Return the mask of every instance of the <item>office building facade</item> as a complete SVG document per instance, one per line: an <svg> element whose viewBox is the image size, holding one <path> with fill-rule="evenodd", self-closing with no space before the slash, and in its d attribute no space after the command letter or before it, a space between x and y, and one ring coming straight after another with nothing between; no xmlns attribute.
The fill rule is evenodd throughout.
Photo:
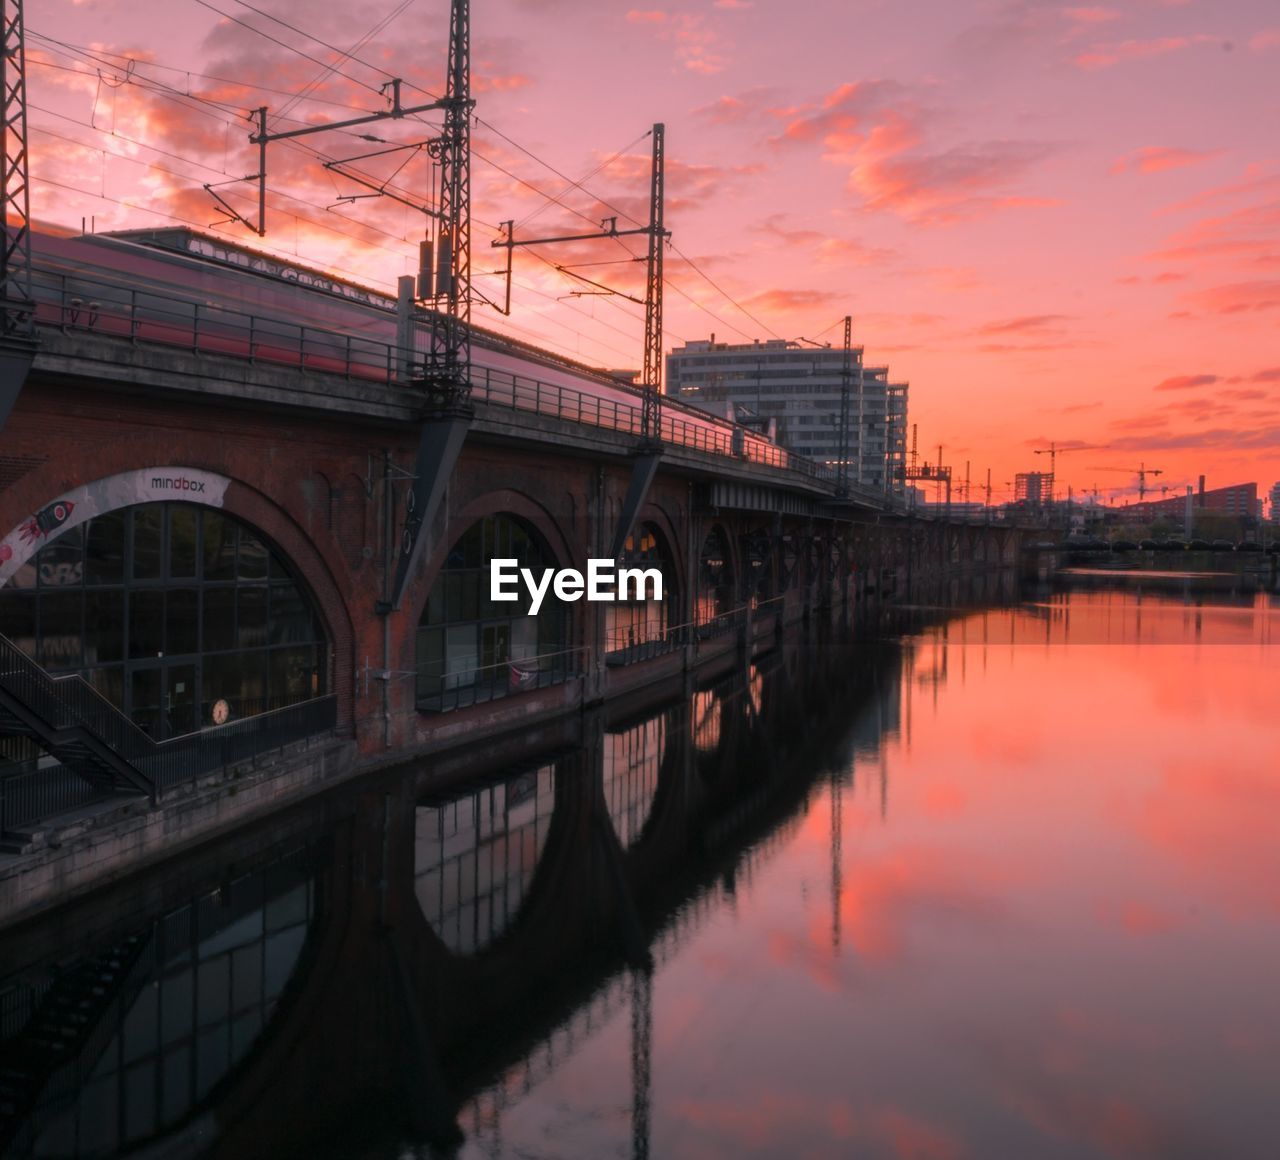
<svg viewBox="0 0 1280 1160"><path fill-rule="evenodd" d="M713 413L767 429L772 423L776 439L789 449L835 468L842 458L841 398L845 383L845 352L841 349L808 346L785 340L738 344L718 343L713 339L692 342L671 350L666 359L666 393ZM887 366L865 366L861 347L852 349L848 379L850 398L847 449L848 479L874 489L902 495L907 442L907 383L891 383Z"/></svg>

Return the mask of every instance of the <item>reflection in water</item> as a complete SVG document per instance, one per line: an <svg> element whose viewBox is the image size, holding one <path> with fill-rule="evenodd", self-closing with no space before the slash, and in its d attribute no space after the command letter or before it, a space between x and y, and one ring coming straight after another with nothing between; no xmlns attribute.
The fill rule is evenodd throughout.
<svg viewBox="0 0 1280 1160"><path fill-rule="evenodd" d="M1272 1076L1280 1038L1273 974L1280 957L1280 782L1273 770L1280 734L1273 703L1280 662L1270 643L1280 609L1268 602L1200 603L1097 591L1046 595L1016 608L949 615L917 605L901 638L811 649L794 642L647 719L620 725L585 714L578 747L518 757L444 793L424 766L320 811L335 829L332 879L342 902L309 970L295 972L299 1002L278 1003L275 983L236 998L241 911L185 939L195 958L229 960L189 979L190 1018L170 1050L163 1026L167 980L193 968L170 955L160 918L142 932L156 946L154 1015L128 987L117 1014L94 1019L114 1046L76 1052L85 1062L28 1117L27 1155L97 1129L133 1140L202 1107L217 1117L207 1154L327 1157L780 1156L1122 1158L1273 1157ZM0 1027L10 1049L63 977L37 963L0 984ZM237 1021L275 1007L274 1024L237 1068ZM219 1034L215 1070L201 1071L204 1034ZM119 937L80 962L133 954Z"/></svg>
<svg viewBox="0 0 1280 1160"><path fill-rule="evenodd" d="M6 1156L65 1157L109 1155L179 1123L246 1056L273 1014L300 957L317 907L316 886L301 852L276 862L267 869L240 876L73 961L32 967L0 982L0 1059L5 1111L0 1117L0 1145L7 1144Z"/></svg>
<svg viewBox="0 0 1280 1160"><path fill-rule="evenodd" d="M693 699L691 728L694 744L700 752L714 752L720 744L721 736L721 702L715 691L709 689L696 692Z"/></svg>
<svg viewBox="0 0 1280 1160"><path fill-rule="evenodd" d="M423 913L441 940L454 954L472 954L491 943L504 932L517 913L537 867L546 840L554 803L555 773L553 765L544 766L438 804L419 805L415 815L415 892Z"/></svg>
<svg viewBox="0 0 1280 1160"><path fill-rule="evenodd" d="M609 817L618 840L624 849L630 846L639 836L648 817L658 785L659 772L666 748L666 731L667 719L664 715L655 717L624 730L607 734L605 743L603 777L605 798Z"/></svg>

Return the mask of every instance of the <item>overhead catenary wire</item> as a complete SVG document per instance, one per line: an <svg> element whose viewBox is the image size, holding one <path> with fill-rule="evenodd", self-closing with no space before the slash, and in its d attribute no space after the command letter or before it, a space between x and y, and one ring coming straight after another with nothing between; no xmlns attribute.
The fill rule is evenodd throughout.
<svg viewBox="0 0 1280 1160"><path fill-rule="evenodd" d="M475 121L536 163L566 182L569 190L578 190L614 212L623 220L635 222L635 218L600 195L587 188L586 184L593 176L606 169L648 135L648 131L598 165L587 175L579 179L571 178L518 142L487 120L477 117ZM225 113L237 115L243 111L232 105L168 86L152 77L144 77L131 72L121 79L163 98L176 100L185 107L195 109L206 104ZM206 0L196 0L201 6L267 40L320 66L326 77L336 75L372 91L379 91L331 62L325 62L297 47L273 36L262 29L222 11ZM704 280L716 293L759 328L775 337L780 337L703 270L701 266L677 248L671 247L693 273ZM384 76L390 76L387 70L360 59L356 54L359 44L348 53L303 30L250 5L244 5L250 10L337 53L343 59ZM544 199L546 205L557 204L566 211L588 221L593 220L589 216L566 203L561 196L554 195L512 172L493 159L481 153L475 153L476 157ZM750 337L747 332L729 322L669 277L663 279L666 285L697 309L706 313L720 325L746 338ZM51 43L56 44L71 53L82 52L85 57L103 66L121 71L119 59L131 60L115 54L103 54L48 37L41 37ZM299 141L285 143L321 160L335 160L318 150L304 146ZM191 76L191 71L153 62L138 62L151 68L168 69L181 75ZM259 91L277 91L255 86L250 82L235 81L224 77L212 78L223 84L243 84L246 89L259 88ZM281 195L309 208L318 208L303 198L274 189L275 194ZM410 0L406 0L380 23L379 27L385 26L408 6ZM175 158L174 154L120 135L121 139ZM363 228L372 228L386 237L399 241L409 240L360 222ZM406 81L406 87L434 98L434 94L418 85ZM344 231L335 230L318 222L311 222L321 228L330 230L340 236L353 237ZM637 257L623 246L629 261ZM606 325L593 314L591 318L596 325ZM336 102L323 102L347 108L354 107ZM523 220L529 220L544 210L537 210ZM298 95L313 99L312 92ZM205 166L211 170L226 173L225 166L221 171ZM115 61L109 60L110 55L117 57ZM96 131L103 131L94 126L89 126ZM555 268L553 263L548 262L549 267ZM360 44L367 40L367 35Z"/></svg>

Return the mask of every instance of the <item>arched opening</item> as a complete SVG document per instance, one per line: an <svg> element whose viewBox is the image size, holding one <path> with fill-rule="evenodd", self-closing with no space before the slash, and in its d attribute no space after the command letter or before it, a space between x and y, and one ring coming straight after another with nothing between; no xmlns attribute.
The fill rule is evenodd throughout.
<svg viewBox="0 0 1280 1160"><path fill-rule="evenodd" d="M311 595L288 561L259 532L220 510L175 502L156 502L106 511L50 540L15 570L0 592L0 622L6 635L52 674L77 673L156 741L301 702L328 693L328 639Z"/></svg>
<svg viewBox="0 0 1280 1160"><path fill-rule="evenodd" d="M420 804L415 810L415 895L425 918L444 944L455 954L470 955L490 945L506 931L518 912L529 889L545 847L555 804L555 766L547 765L449 799Z"/></svg>
<svg viewBox="0 0 1280 1160"><path fill-rule="evenodd" d="M603 758L603 787L606 805L613 829L622 848L626 850L636 842L649 818L657 792L660 774L667 747L667 714L660 714L623 730L606 734Z"/></svg>
<svg viewBox="0 0 1280 1160"><path fill-rule="evenodd" d="M698 579L695 607L695 619L699 627L714 627L719 619L727 616L735 607L734 576L728 540L722 528L718 524L710 529L703 543L699 556Z"/></svg>
<svg viewBox="0 0 1280 1160"><path fill-rule="evenodd" d="M655 523L643 522L626 539L619 567L660 573L662 600L649 599L653 590L648 582L628 584L625 595L620 590L616 601L604 605L606 652L638 660L664 650L664 646L678 643L668 638L673 625L670 610L679 607L675 563L665 537Z"/></svg>
<svg viewBox="0 0 1280 1160"><path fill-rule="evenodd" d="M518 586L519 596L516 601L492 601L490 564L493 559L513 559L536 576L558 564L550 548L531 525L510 513L498 513L476 522L454 543L432 587L416 635L417 707L425 712L452 709L563 681L577 672L569 646L570 618L564 605L549 593L536 615L530 615L531 599L523 582Z"/></svg>
<svg viewBox="0 0 1280 1160"><path fill-rule="evenodd" d="M5 1015L4 1033L14 1061L9 1090L23 1093L15 1103L22 1121L7 1157L66 1157L121 1155L178 1127L213 1098L216 1090L248 1057L284 1007L306 969L324 908L316 849L307 847L250 873L230 874L219 887L166 912L112 945L86 949L83 957L10 977L0 993ZM58 1058L49 1060L49 1027L58 1027Z"/></svg>

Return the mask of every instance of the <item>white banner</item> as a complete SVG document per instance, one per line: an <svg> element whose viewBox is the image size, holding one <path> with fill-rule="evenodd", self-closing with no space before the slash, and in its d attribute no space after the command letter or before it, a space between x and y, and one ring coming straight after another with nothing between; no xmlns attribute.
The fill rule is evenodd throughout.
<svg viewBox="0 0 1280 1160"><path fill-rule="evenodd" d="M0 541L0 586L4 585L39 549L65 532L99 515L125 507L168 500L178 500L221 508L230 479L207 471L185 467L159 466L132 471L101 479L68 491L22 521Z"/></svg>

